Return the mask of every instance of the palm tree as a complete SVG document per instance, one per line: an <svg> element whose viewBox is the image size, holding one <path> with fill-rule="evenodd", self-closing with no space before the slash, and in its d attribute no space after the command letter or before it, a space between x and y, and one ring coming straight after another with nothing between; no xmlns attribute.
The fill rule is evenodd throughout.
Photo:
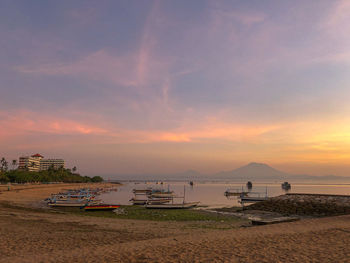
<svg viewBox="0 0 350 263"><path fill-rule="evenodd" d="M15 168L17 164L17 160L15 159L13 160L12 161L13 170L15 170Z"/></svg>
<svg viewBox="0 0 350 263"><path fill-rule="evenodd" d="M3 157L0 162L1 166L0 170L3 171L5 171L5 173L8 169L8 163L4 157Z"/></svg>
<svg viewBox="0 0 350 263"><path fill-rule="evenodd" d="M77 167L75 165L72 169L73 172L76 172L77 171Z"/></svg>

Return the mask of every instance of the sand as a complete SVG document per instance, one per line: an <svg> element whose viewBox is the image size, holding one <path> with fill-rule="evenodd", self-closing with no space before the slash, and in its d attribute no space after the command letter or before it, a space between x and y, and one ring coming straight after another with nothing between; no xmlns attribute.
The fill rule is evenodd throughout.
<svg viewBox="0 0 350 263"><path fill-rule="evenodd" d="M262 226L245 227L222 230L196 227L197 222L162 222L90 217L86 217L69 214L48 212L37 209L31 209L12 207L4 204L4 200L24 206L32 205L29 201L24 201L24 197L34 201L46 197L48 192L58 190L54 187L68 187L64 186L39 186L35 190L31 188L21 190L16 193L4 192L0 195L0 235L0 262L350 262L350 216L342 216L312 219L306 219L296 222Z"/></svg>

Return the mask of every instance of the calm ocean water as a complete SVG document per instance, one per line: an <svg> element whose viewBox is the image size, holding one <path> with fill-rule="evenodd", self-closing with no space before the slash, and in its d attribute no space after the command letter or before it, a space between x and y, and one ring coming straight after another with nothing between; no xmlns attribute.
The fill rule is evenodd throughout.
<svg viewBox="0 0 350 263"><path fill-rule="evenodd" d="M152 183L123 182L123 186L119 187L118 191L107 193L100 196L102 200L107 203L116 203L124 205L131 204L130 199L134 196L132 192L133 189L142 189L150 187L154 188L167 190L168 188L173 191L179 196L183 196L185 187L185 198L186 202L196 201L200 201L201 205L206 205L215 207L234 206L240 206L236 197L225 197L224 192L229 188L245 188L245 183L212 182L195 182L193 187L187 182L164 182L163 185ZM350 195L350 184L329 184L315 183L313 184L292 184L292 188L287 192L292 193L307 193L330 194L337 194ZM281 188L281 184L253 183L253 187L252 192L257 192L265 194L266 190L269 197L276 196L287 193ZM182 203L182 198L177 201Z"/></svg>

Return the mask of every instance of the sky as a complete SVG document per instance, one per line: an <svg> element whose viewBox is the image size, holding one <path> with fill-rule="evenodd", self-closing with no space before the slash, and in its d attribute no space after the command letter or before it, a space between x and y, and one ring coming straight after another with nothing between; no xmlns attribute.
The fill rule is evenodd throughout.
<svg viewBox="0 0 350 263"><path fill-rule="evenodd" d="M47 158L65 158L68 167L77 166L79 171L87 175L146 174L176 173L191 169L207 174L233 169L250 162L262 162L289 173L350 176L350 0L333 1L277 1L164 0L38 1L2 0L0 5L0 155L10 160L39 152Z"/></svg>

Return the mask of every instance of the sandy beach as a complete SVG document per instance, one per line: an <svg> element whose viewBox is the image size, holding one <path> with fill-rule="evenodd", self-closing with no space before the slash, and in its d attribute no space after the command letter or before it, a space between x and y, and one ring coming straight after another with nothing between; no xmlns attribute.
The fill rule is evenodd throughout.
<svg viewBox="0 0 350 263"><path fill-rule="evenodd" d="M350 262L350 216L342 216L312 219L305 219L300 221L263 226L241 227L240 223L229 229L220 230L196 226L197 222L165 222L117 219L82 216L59 212L52 212L36 208L32 208L34 203L61 189L73 188L71 184L57 185L17 186L10 191L1 187L0 202L0 262Z"/></svg>

